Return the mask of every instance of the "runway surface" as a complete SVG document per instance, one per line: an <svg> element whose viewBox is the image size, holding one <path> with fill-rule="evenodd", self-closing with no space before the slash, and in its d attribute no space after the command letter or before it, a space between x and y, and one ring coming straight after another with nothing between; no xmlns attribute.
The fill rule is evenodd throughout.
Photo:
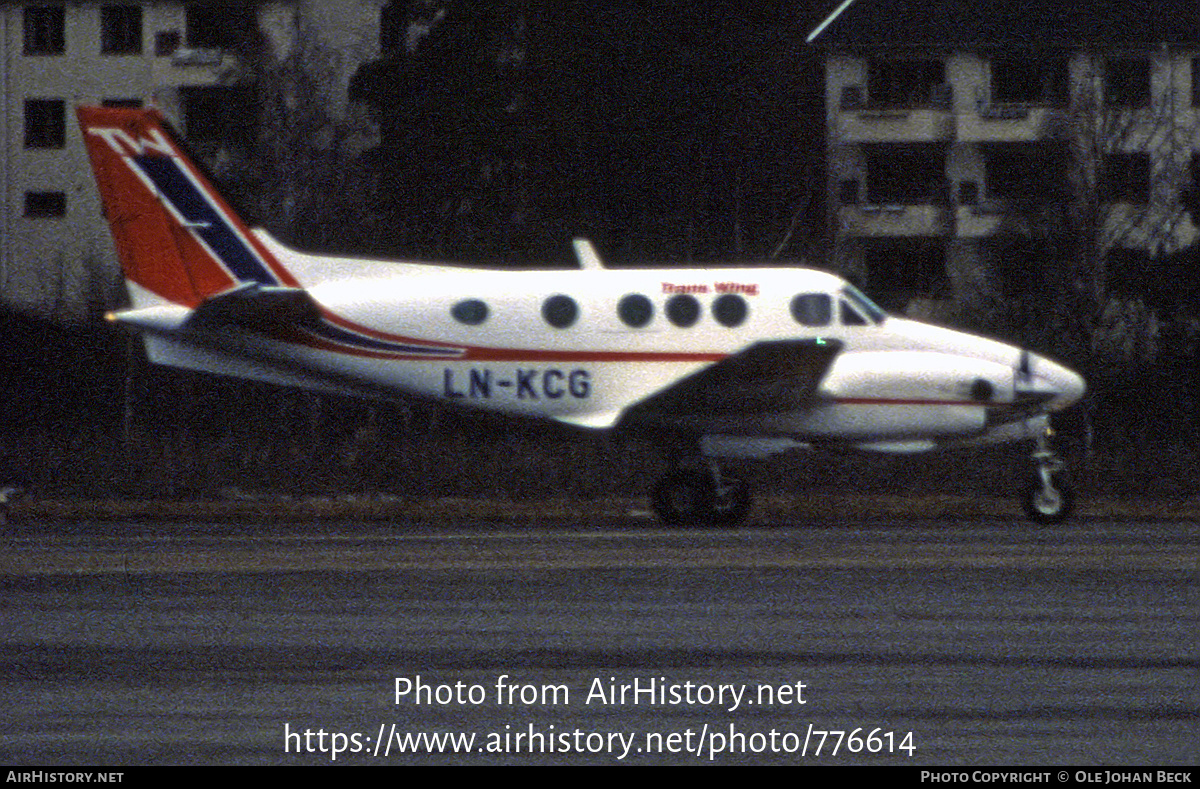
<svg viewBox="0 0 1200 789"><path fill-rule="evenodd" d="M450 522L412 527L379 524L19 523L8 526L0 564L5 628L0 650L6 718L0 761L11 764L608 764L1195 765L1200 741L1200 536L1194 523L1086 520L1046 529L1001 520L781 523L734 531L665 531L632 517L603 523L552 522L526 528Z"/></svg>

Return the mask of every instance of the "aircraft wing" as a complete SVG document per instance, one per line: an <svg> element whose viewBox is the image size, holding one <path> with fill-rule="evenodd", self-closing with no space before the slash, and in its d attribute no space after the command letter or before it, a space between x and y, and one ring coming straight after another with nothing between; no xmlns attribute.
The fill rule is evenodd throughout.
<svg viewBox="0 0 1200 789"><path fill-rule="evenodd" d="M843 345L840 341L828 339L802 339L759 342L678 382L632 406L625 414L628 419L656 421L660 419L688 415L701 416L782 412L799 410L810 404L819 385Z"/></svg>

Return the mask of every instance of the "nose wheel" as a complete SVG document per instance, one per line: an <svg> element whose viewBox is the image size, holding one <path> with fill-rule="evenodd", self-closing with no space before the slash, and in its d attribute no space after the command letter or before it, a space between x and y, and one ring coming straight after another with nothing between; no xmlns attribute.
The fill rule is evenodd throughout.
<svg viewBox="0 0 1200 789"><path fill-rule="evenodd" d="M657 484L652 495L652 505L659 518L670 525L685 526L710 526L732 528L743 522L748 514L751 502L748 487L741 481L723 477L714 463L707 470L676 468Z"/></svg>
<svg viewBox="0 0 1200 789"><path fill-rule="evenodd" d="M1057 524L1068 518L1074 509L1075 493L1066 478L1065 465L1052 448L1050 442L1053 431L1048 428L1037 436L1035 450L1032 455L1035 466L1024 494L1024 504L1027 515L1034 522L1044 524Z"/></svg>

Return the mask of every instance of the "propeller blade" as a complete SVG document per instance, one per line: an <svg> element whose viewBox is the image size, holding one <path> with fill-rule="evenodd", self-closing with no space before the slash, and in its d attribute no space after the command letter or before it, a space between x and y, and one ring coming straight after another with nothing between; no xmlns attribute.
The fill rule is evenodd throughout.
<svg viewBox="0 0 1200 789"><path fill-rule="evenodd" d="M1026 349L1022 349L1020 356L1018 365L1015 370L1015 379L1020 380L1029 381L1032 376L1032 361L1030 352Z"/></svg>

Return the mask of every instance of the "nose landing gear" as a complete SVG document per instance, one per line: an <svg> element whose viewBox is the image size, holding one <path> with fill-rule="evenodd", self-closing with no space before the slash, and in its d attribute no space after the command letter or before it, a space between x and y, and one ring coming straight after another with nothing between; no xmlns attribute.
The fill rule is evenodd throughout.
<svg viewBox="0 0 1200 789"><path fill-rule="evenodd" d="M1066 478L1065 465L1051 446L1050 439L1054 431L1048 427L1037 435L1035 449L1032 456L1035 466L1024 494L1024 503L1026 514L1032 521L1042 524L1056 524L1065 520L1074 511L1075 493Z"/></svg>

